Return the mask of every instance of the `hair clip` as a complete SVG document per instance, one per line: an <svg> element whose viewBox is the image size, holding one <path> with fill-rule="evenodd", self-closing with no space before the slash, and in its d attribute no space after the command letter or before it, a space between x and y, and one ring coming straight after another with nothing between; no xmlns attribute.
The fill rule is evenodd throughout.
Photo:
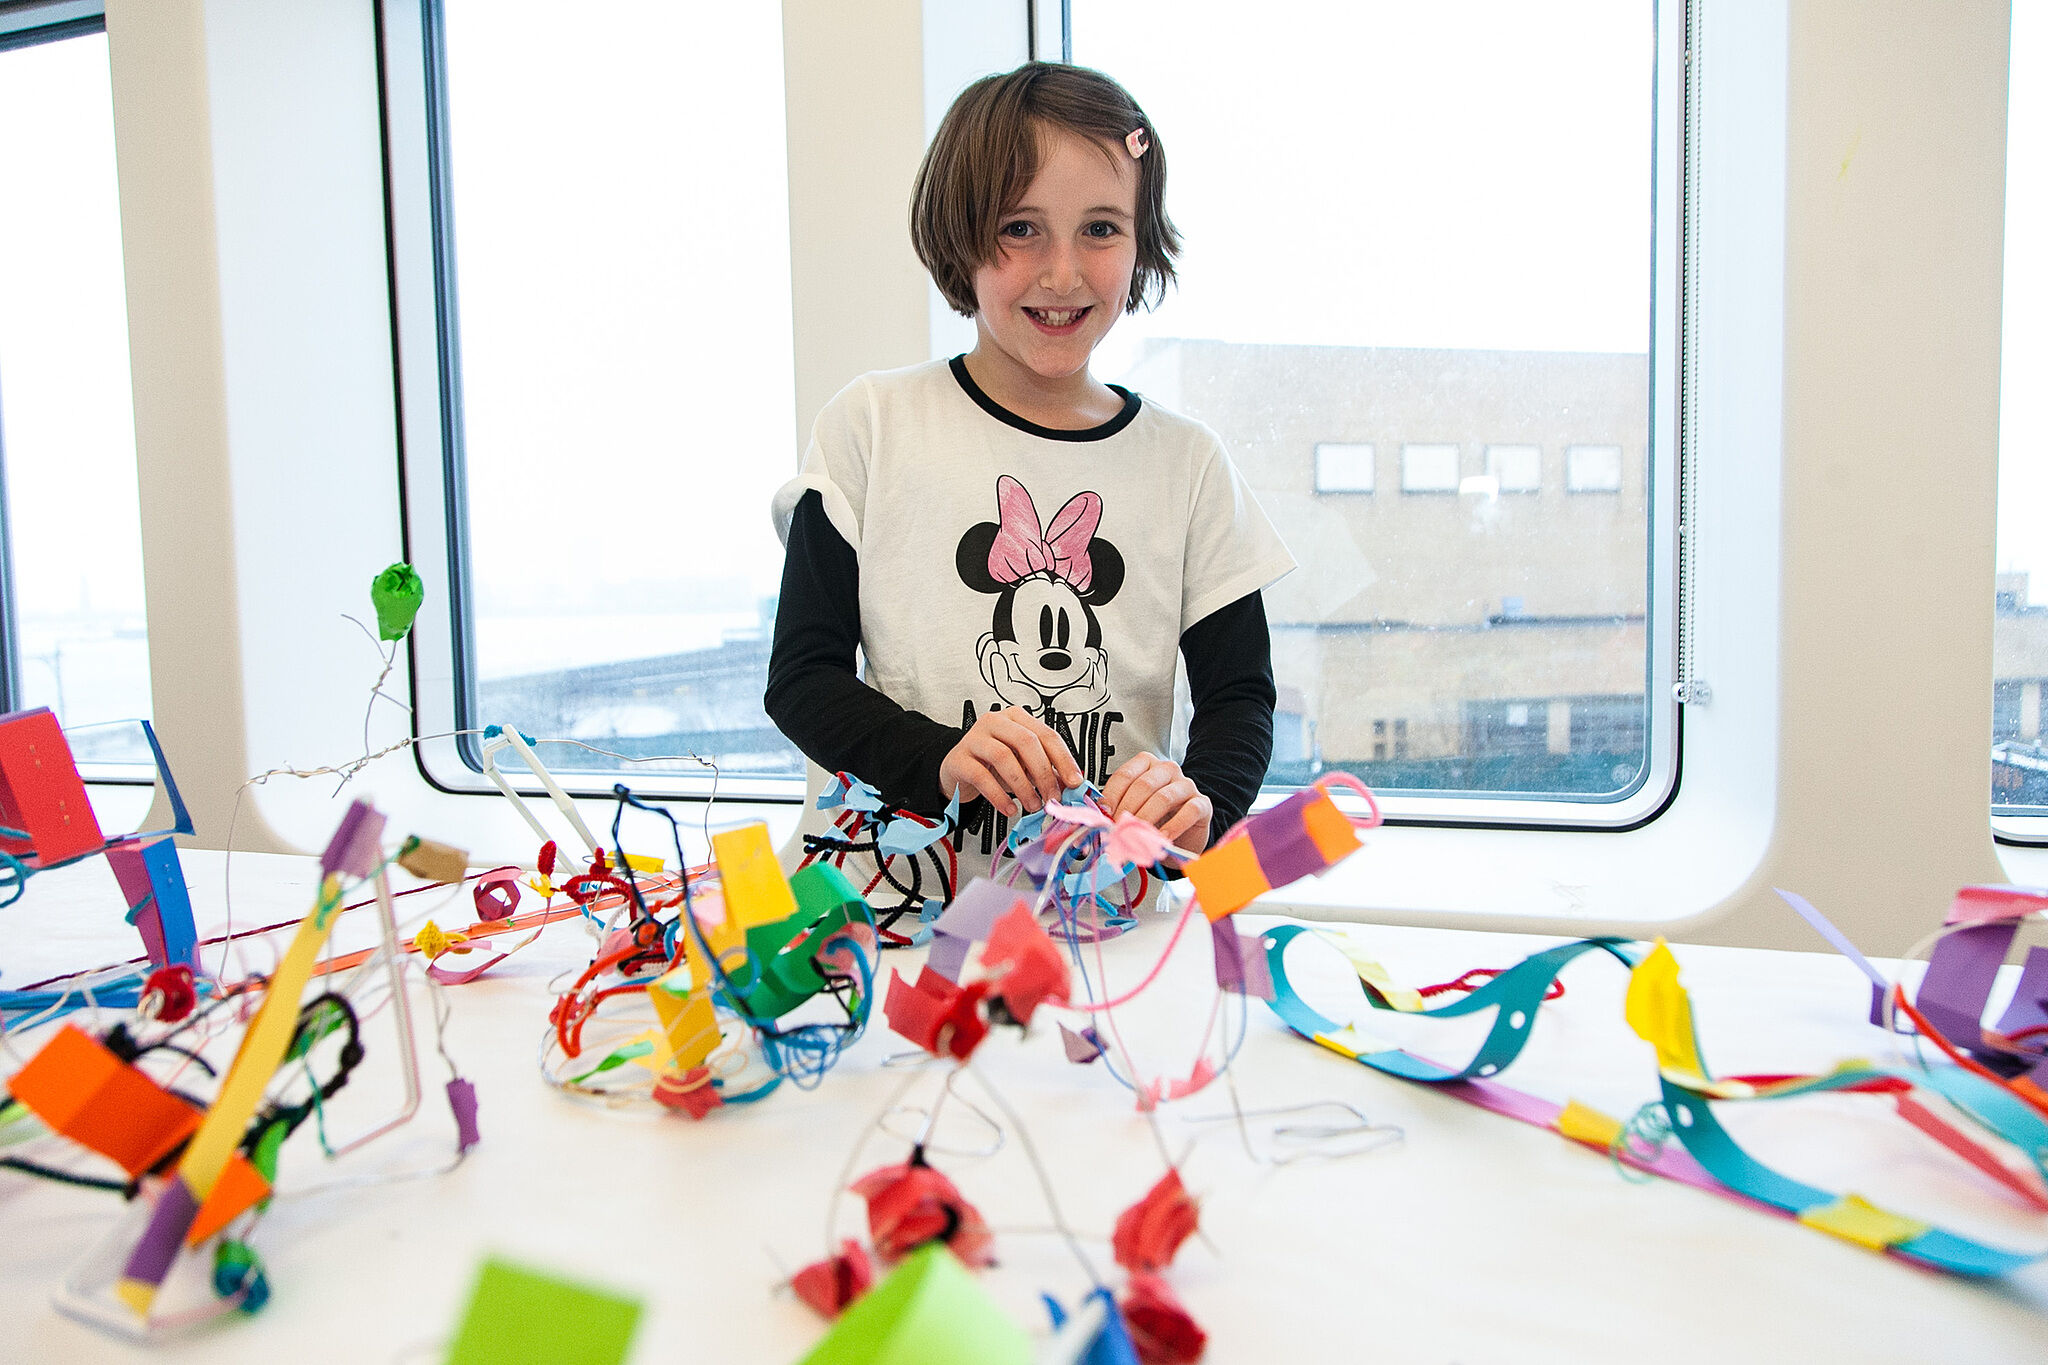
<svg viewBox="0 0 2048 1365"><path fill-rule="evenodd" d="M1141 125L1128 133L1124 141L1127 148L1133 159L1141 159L1150 148L1145 128Z"/></svg>

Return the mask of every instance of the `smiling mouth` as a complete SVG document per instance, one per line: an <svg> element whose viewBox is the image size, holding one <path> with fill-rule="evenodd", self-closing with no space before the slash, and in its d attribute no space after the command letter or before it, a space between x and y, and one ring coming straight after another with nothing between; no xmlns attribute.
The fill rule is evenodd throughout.
<svg viewBox="0 0 2048 1365"><path fill-rule="evenodd" d="M1092 306L1078 308L1054 309L1024 307L1023 311L1041 328L1052 331L1068 331L1078 325L1092 310Z"/></svg>

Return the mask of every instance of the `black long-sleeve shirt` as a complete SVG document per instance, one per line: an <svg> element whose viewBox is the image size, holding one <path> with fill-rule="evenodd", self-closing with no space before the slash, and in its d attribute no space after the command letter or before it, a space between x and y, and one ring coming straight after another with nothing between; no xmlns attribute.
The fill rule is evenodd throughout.
<svg viewBox="0 0 2048 1365"><path fill-rule="evenodd" d="M861 638L858 555L830 523L818 492L808 490L795 507L789 533L765 699L766 713L796 746L827 771L846 771L873 785L890 804L930 813L943 808L948 796L939 789L939 764L966 732L904 708L860 680L854 662ZM1183 772L1214 805L1210 837L1218 837L1249 810L1270 763L1275 699L1269 632L1261 594L1255 591L1220 608L1182 632L1180 643L1194 705Z"/></svg>

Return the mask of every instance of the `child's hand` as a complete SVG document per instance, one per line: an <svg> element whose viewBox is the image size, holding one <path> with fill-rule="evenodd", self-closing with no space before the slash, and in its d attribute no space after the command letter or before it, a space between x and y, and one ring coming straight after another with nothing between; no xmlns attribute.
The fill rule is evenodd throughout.
<svg viewBox="0 0 2048 1365"><path fill-rule="evenodd" d="M1082 772L1058 733L1020 707L1014 706L983 714L942 761L938 779L943 793L977 793L1003 814L1014 818L1024 811L1036 811L1082 781Z"/></svg>
<svg viewBox="0 0 2048 1365"><path fill-rule="evenodd" d="M1174 845L1198 853L1208 846L1213 805L1183 773L1178 763L1139 751L1112 774L1103 790L1102 803L1112 816L1128 813L1156 826Z"/></svg>

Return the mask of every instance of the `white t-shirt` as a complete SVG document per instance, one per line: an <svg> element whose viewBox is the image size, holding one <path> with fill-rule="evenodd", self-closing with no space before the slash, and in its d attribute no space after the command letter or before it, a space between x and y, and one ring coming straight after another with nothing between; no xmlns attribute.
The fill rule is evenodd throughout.
<svg viewBox="0 0 2048 1365"><path fill-rule="evenodd" d="M1021 705L1061 732L1088 777L1099 784L1134 752L1168 753L1179 636L1211 612L1270 584L1295 563L1208 427L1132 395L1117 419L1086 431L1056 431L1025 422L972 387L962 363L938 361L860 377L833 398L818 416L800 473L772 499L777 532L786 539L793 508L806 490L819 491L827 517L859 557L863 679L897 703L948 725L970 725L980 712Z"/></svg>

